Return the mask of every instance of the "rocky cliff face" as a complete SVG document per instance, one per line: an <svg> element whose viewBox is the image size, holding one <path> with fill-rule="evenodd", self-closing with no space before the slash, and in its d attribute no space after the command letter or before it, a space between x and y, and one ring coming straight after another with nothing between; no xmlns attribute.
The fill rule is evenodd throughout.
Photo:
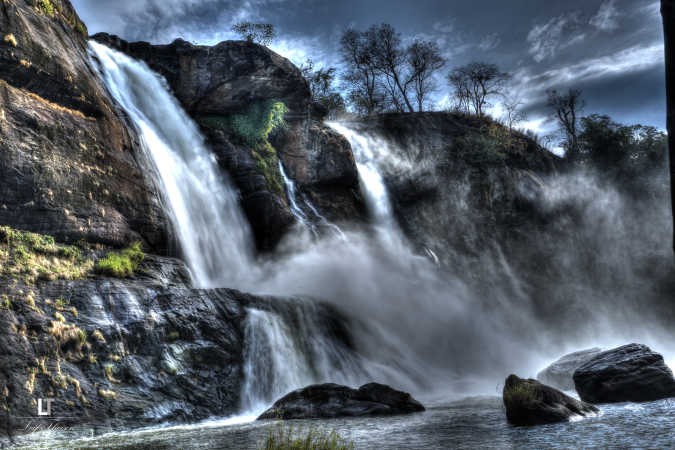
<svg viewBox="0 0 675 450"><path fill-rule="evenodd" d="M137 137L109 98L91 66L87 53L87 31L67 0L40 2L33 0L14 0L0 2L0 158L0 223L27 230L52 234L60 241L73 242L83 239L92 242L120 246L132 240L142 239L157 252L167 249L167 226L156 194L145 180L136 159L138 154Z"/></svg>
<svg viewBox="0 0 675 450"><path fill-rule="evenodd" d="M360 197L356 167L348 142L323 125L317 117L312 117L312 102L308 85L297 68L286 59L264 47L245 41L226 41L211 47L194 45L179 39L168 45L153 45L143 42L129 43L115 36L100 33L92 38L145 62L154 70L164 76L172 90L185 109L200 126L225 171L231 176L242 196L242 206L251 224L260 249L271 249L295 221L291 212L278 165L281 159L288 176L295 181L300 191L311 199L321 214L334 221L357 220L363 217L364 207ZM284 125L271 130L262 138L248 134L278 104L284 104Z"/></svg>
<svg viewBox="0 0 675 450"><path fill-rule="evenodd" d="M404 232L420 250L429 249L438 255L450 256L449 252L455 250L461 253L461 259L468 254L477 255L489 247L491 240L507 243L526 231L525 225L534 226L541 217L537 212L536 204L543 192L543 178L554 173L561 160L538 145L530 138L517 132L513 132L489 119L450 113L417 113L413 114L384 114L352 124L366 134L385 139L389 146L390 158L385 164L385 175L397 219Z"/></svg>

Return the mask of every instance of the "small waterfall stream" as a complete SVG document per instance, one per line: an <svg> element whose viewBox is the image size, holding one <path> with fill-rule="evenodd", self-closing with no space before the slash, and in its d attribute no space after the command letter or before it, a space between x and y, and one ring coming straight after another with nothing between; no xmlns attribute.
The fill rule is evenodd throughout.
<svg viewBox="0 0 675 450"><path fill-rule="evenodd" d="M319 238L320 236L317 224L329 229L344 239L344 234L338 226L328 221L304 195L300 194L299 196L296 192L295 184L293 180L287 176L281 160L279 160L279 167L281 175L283 179L292 212L303 227L309 229L315 238ZM313 220L302 210L298 204L298 196L302 202L309 210L313 216Z"/></svg>

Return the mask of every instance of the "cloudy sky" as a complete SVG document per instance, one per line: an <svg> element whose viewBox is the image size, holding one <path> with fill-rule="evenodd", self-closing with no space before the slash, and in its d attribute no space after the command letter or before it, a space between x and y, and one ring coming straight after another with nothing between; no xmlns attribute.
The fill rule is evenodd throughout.
<svg viewBox="0 0 675 450"><path fill-rule="evenodd" d="M421 38L437 41L448 62L443 72L475 60L493 62L513 75L511 95L522 99L529 116L528 126L545 133L550 129L544 106L546 89L576 87L583 89L587 105L585 113L605 113L624 123L641 123L665 128L665 91L662 32L658 0L395 0L71 0L92 34L102 31L116 34L128 40L144 40L156 43L167 43L178 37L200 44L213 44L223 40L237 38L230 31L231 25L242 20L275 24L279 37L272 48L299 65L309 58L320 64L338 65L337 46L341 32L348 27L364 29L373 24L390 23L408 40ZM441 104L447 99L447 88L443 83L436 98Z"/></svg>

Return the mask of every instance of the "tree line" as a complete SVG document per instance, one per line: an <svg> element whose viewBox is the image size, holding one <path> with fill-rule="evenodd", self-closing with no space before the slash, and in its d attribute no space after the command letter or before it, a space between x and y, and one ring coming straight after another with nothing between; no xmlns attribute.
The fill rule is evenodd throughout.
<svg viewBox="0 0 675 450"><path fill-rule="evenodd" d="M432 96L439 88L436 75L448 64L436 42L417 38L407 45L403 44L402 35L389 24L372 25L365 31L349 28L342 33L339 43L339 52L344 69L340 71L334 67L316 69L312 60L308 60L301 68L303 75L308 81L315 101L321 104L332 114L341 113L349 107L353 113L369 115L385 112L422 112L432 107ZM496 65L482 62L475 62L455 69L446 75L447 82L454 92L455 103L453 107L464 112L484 116L491 97L504 96L505 85L510 75L501 71ZM269 46L276 35L273 25L242 22L233 26L232 30L245 40ZM518 112L519 102L509 102L505 98L505 108L512 124L522 119L522 114Z"/></svg>
<svg viewBox="0 0 675 450"><path fill-rule="evenodd" d="M351 28L343 31L339 43L339 52L344 67L341 71L334 67L316 69L314 63L309 59L301 68L302 74L308 80L314 101L324 107L330 116L337 116L350 108L352 112L362 115L370 115L385 112L418 112L426 110L432 106L432 94L438 90L438 74L447 64L438 45L432 41L416 39L404 46L400 33L387 23L372 26L364 31ZM567 161L573 166L592 166L622 177L657 167L664 162L667 146L667 135L653 126L626 125L615 122L609 116L596 114L583 115L586 104L581 90L572 88L565 91L547 90L547 104L551 117L558 125ZM504 113L501 121L511 130L526 119L521 100L507 95L507 84L512 75L500 70L497 65L484 62L474 62L448 71L445 78L452 91L452 110L485 118L493 100L499 98ZM276 35L273 25L244 22L234 26L232 30L246 40L269 46Z"/></svg>

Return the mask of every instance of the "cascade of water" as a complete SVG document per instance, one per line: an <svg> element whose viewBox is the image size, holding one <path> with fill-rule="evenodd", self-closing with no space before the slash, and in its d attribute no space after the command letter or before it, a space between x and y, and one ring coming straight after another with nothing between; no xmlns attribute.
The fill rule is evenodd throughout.
<svg viewBox="0 0 675 450"><path fill-rule="evenodd" d="M309 383L330 381L354 384L372 380L413 391L420 386L446 386L453 376L484 376L488 384L519 367L527 374L536 352L565 336L542 337L540 332L547 325L537 321L532 311L536 302L505 259L488 254L470 269L476 273L439 273L433 261L438 259L431 249L427 258L415 255L397 228L381 168L393 160L381 142L336 123L329 124L350 141L356 158L363 191L381 239L372 239L372 233L349 232L343 241L330 233L273 259L256 261L264 267L254 265L249 227L240 210L235 191L219 169L197 129L168 91L166 84L144 64L92 42L91 53L100 63L101 76L116 101L125 109L139 131L144 150L156 176L187 261L198 286L236 287L253 293L283 295L302 294L327 301L347 317L352 344L345 348L327 329L324 322L310 307L291 301L292 309L250 308L246 325L244 403L251 410L270 403L280 395ZM568 284L588 288L583 298L604 298L591 290L593 283L581 273ZM293 205L307 218L313 207L298 196ZM565 248L556 249L556 256L575 262L575 256ZM599 227L588 241L611 233ZM607 267L619 267L615 259L607 259ZM575 191L566 185L555 193ZM616 211L620 209L603 207L592 211ZM567 290L563 292L573 299L577 290ZM588 319L587 331L597 324ZM594 313L578 307L591 318ZM609 225L615 220L597 221ZM613 246L606 242L601 251ZM438 213L458 213L451 210Z"/></svg>
<svg viewBox="0 0 675 450"><path fill-rule="evenodd" d="M200 287L238 287L253 292L264 290L266 285L253 260L252 243L249 227L240 210L237 194L227 177L223 175L197 128L172 95L165 81L144 64L95 42L90 42L90 54L98 63L100 75L114 98L128 114L138 130L145 156L161 192L186 260L192 272L194 284ZM327 333L325 323L312 303L298 301L292 305L274 310L249 309L245 336L245 377L242 398L244 411L258 410L291 390L319 381L355 382L357 374L363 374L358 358ZM294 183L286 177L281 166L293 211L303 223L310 223L297 203Z"/></svg>
<svg viewBox="0 0 675 450"><path fill-rule="evenodd" d="M309 228L315 236L317 235L316 230L314 225L308 221L307 217L300 207L298 206L297 201L294 182L286 175L282 162L279 159L279 167L282 178L284 182L288 199L290 203L291 211L301 224L305 227Z"/></svg>
<svg viewBox="0 0 675 450"><path fill-rule="evenodd" d="M395 228L395 222L393 216L391 204L386 186L382 176L382 172L378 166L378 161L374 152L374 147L369 141L367 137L353 130L342 124L335 122L329 122L328 125L333 129L347 138L351 145L354 154L363 192L365 196L367 203L376 224L389 229Z"/></svg>
<svg viewBox="0 0 675 450"><path fill-rule="evenodd" d="M300 194L301 202L310 210L316 221L310 221L304 211L298 205L298 195L296 194L295 183L286 174L281 160L279 160L279 168L285 185L288 198L291 206L291 210L298 220L304 227L309 228L312 233L315 237L319 237L317 226L313 223L317 222L323 226L329 228L334 232L344 238L342 230L336 225L330 222L322 215L318 211L312 203L304 196Z"/></svg>
<svg viewBox="0 0 675 450"><path fill-rule="evenodd" d="M138 129L143 149L161 189L173 225L176 231L185 258L191 270L195 284L200 287L213 287L226 281L233 283L242 276L238 271L249 271L252 264L253 247L249 226L240 210L237 193L219 169L213 155L204 144L204 140L197 127L170 93L165 81L141 62L92 41L90 45L90 52L99 63L100 74L111 94L124 109Z"/></svg>
<svg viewBox="0 0 675 450"><path fill-rule="evenodd" d="M360 379L365 379L360 359L335 333L333 329L343 326L338 320L331 316L332 312L311 302L298 299L292 303L275 304L271 309L258 309L248 308L245 326L244 381L242 392L242 404L244 411L262 412L271 403L292 390L319 382L332 382L346 384L354 384Z"/></svg>

